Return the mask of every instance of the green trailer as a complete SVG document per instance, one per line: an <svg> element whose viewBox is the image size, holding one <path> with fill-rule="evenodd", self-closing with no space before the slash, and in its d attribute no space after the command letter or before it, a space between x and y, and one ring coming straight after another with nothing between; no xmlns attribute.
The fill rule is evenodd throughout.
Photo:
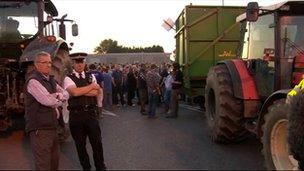
<svg viewBox="0 0 304 171"><path fill-rule="evenodd" d="M176 28L176 58L175 60L181 65L184 76L184 92L191 101L198 103L203 107L204 101L204 90L208 71L210 67L215 65L218 61L226 59L236 58L236 50L240 40L240 24L235 22L236 21L236 17L245 11L245 7L227 6L198 6L190 5L185 7L175 22Z"/></svg>

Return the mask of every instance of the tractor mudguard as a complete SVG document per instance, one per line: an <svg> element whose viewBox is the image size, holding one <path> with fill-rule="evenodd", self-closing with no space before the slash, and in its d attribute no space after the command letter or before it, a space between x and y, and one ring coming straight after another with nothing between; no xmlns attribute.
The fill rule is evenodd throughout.
<svg viewBox="0 0 304 171"><path fill-rule="evenodd" d="M260 106L260 97L259 97L255 82L253 78L250 74L246 66L244 61L239 59L236 59L232 60L225 60L220 62L219 64L225 64L227 67L229 71L231 78L233 81L233 89L234 97L241 99L243 99L244 105L244 117L248 118L252 118L256 116L257 116Z"/></svg>
<svg viewBox="0 0 304 171"><path fill-rule="evenodd" d="M34 61L35 55L39 52L44 51L50 54L52 58L54 58L60 48L65 50L68 51L69 51L69 49L67 43L62 39L55 38L59 40L52 42L47 40L46 37L42 37L34 40L26 47L21 57L20 58L20 62L30 62Z"/></svg>
<svg viewBox="0 0 304 171"><path fill-rule="evenodd" d="M246 67L245 63L243 60L235 59L233 60L229 60L221 61L221 63L224 63L227 67L230 73L230 75L233 81L233 85L234 95L237 99L238 98L246 100L260 100L257 90L253 77L249 74L249 72Z"/></svg>
<svg viewBox="0 0 304 171"><path fill-rule="evenodd" d="M291 90L289 89L282 89L284 90L279 90L273 93L266 99L261 108L258 114L257 129L257 133L258 137L261 137L262 135L262 126L264 122L264 117L267 112L268 114L268 108L276 101L280 99L286 98L288 93Z"/></svg>

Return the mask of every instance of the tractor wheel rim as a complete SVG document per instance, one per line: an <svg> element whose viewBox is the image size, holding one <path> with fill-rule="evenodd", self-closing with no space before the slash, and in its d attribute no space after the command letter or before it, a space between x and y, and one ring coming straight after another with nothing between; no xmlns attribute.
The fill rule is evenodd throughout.
<svg viewBox="0 0 304 171"><path fill-rule="evenodd" d="M288 120L286 119L280 119L274 126L271 133L271 150L272 160L276 170L293 170L298 168L298 163L289 152L289 149L287 140L287 136Z"/></svg>

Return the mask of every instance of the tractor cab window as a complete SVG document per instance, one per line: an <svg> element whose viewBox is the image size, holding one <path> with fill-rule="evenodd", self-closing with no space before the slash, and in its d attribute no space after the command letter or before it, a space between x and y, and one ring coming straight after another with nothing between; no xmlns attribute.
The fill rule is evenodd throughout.
<svg viewBox="0 0 304 171"><path fill-rule="evenodd" d="M282 49L281 47L283 58L288 58L292 59L299 54L304 54L304 16L285 16L280 19L281 25L281 43Z"/></svg>
<svg viewBox="0 0 304 171"><path fill-rule="evenodd" d="M303 62L304 46L304 16L284 16L280 18L281 28L280 40L281 46L281 58L280 62L281 70L281 75L283 75L281 82L283 88L288 88L298 83L302 78L303 73L302 69L303 67L302 60Z"/></svg>
<svg viewBox="0 0 304 171"><path fill-rule="evenodd" d="M248 22L246 25L246 31L244 35L244 43L242 53L242 58L249 59L261 59L269 61L273 61L274 53L274 28L270 26L274 24L274 18L273 14L267 14L269 15L264 15L259 17L258 21L254 22Z"/></svg>
<svg viewBox="0 0 304 171"><path fill-rule="evenodd" d="M243 23L246 28L241 30L246 31L242 33L244 38L243 41L243 47L241 53L242 57L247 63L247 68L252 74L256 82L258 82L257 87L259 94L262 99L266 99L273 91L274 87L275 65L275 59L274 61L275 54L274 45L275 47L274 26L274 14L268 14L266 15L261 15L256 22L251 22Z"/></svg>
<svg viewBox="0 0 304 171"><path fill-rule="evenodd" d="M36 2L26 1L22 2L14 1L0 1L0 43L18 43L27 39L29 39L33 37L38 31L38 11L37 4Z"/></svg>

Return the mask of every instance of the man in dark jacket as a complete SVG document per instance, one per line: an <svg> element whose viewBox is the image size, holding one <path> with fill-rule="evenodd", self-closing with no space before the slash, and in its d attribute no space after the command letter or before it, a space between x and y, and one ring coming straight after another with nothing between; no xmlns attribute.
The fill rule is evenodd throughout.
<svg viewBox="0 0 304 171"><path fill-rule="evenodd" d="M171 103L170 107L171 113L165 117L169 118L176 118L178 115L178 110L179 106L178 101L179 94L183 85L183 74L180 69L180 65L176 62L174 63L173 64L173 80L172 84L171 99Z"/></svg>
<svg viewBox="0 0 304 171"><path fill-rule="evenodd" d="M96 79L97 83L101 86L102 86L103 79L103 75L102 74L97 68L95 64L90 64L89 67L89 73L94 75L94 76Z"/></svg>
<svg viewBox="0 0 304 171"><path fill-rule="evenodd" d="M124 85L123 78L123 74L120 68L120 65L115 65L115 68L113 72L112 71L112 76L114 80L113 85L113 103L114 105L118 105L118 94L120 98L121 105L124 106L125 102L123 94L123 83Z"/></svg>
<svg viewBox="0 0 304 171"><path fill-rule="evenodd" d="M97 83L96 79L93 75L88 73L84 71L85 67L85 59L82 57L74 58L74 69L72 74L67 76L64 80L64 88L68 91L71 96L68 102L68 109L70 112L70 130L76 146L80 163L84 170L90 170L91 168L89 157L86 148L86 140L88 136L89 140L92 147L93 153L94 162L96 170L105 170L106 168L104 162L102 142L101 131L99 124L98 117L98 111L97 98L101 90L100 86Z"/></svg>
<svg viewBox="0 0 304 171"><path fill-rule="evenodd" d="M135 96L136 86L137 83L136 80L134 72L134 70L131 66L129 69L129 71L127 75L126 83L127 93L127 104L130 106L135 106L132 101Z"/></svg>
<svg viewBox="0 0 304 171"><path fill-rule="evenodd" d="M103 74L98 70L97 69L95 64L90 64L89 67L89 71L88 73L93 75L95 78L100 87L102 87L103 79L104 81ZM99 117L103 118L102 117L102 105L103 97L103 93L102 94L101 93L102 97L99 98L102 98L97 100L99 100L98 104L99 103L98 109Z"/></svg>
<svg viewBox="0 0 304 171"><path fill-rule="evenodd" d="M49 54L45 52L41 52L36 55L34 63L35 69L27 79L25 87L26 87L25 96L25 108L26 130L30 137L30 142L34 157L35 165L36 170L57 170L59 161L59 142L56 128L58 123L57 120L59 117L59 113L57 107L62 106L62 103L69 98L69 94L57 84L53 76L50 75L52 62Z"/></svg>
<svg viewBox="0 0 304 171"><path fill-rule="evenodd" d="M145 107L146 102L147 104L148 98L148 92L147 88L146 75L147 71L146 70L146 66L145 64L141 64L137 79L137 86L139 95L139 99L141 108L140 109L140 113L143 115L147 115Z"/></svg>

